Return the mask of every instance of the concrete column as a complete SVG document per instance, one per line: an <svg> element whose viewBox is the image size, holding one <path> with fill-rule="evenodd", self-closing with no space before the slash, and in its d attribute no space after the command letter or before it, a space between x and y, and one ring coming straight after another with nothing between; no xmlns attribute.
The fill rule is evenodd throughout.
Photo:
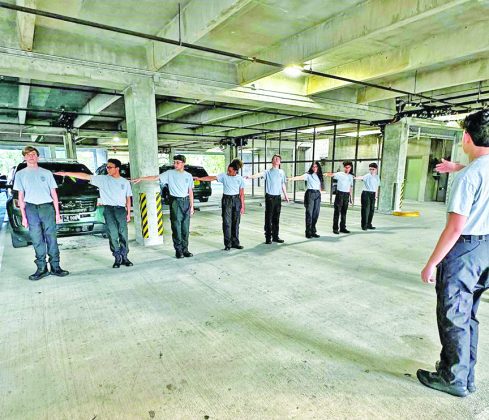
<svg viewBox="0 0 489 420"><path fill-rule="evenodd" d="M67 132L63 137L64 146L65 150L65 154L67 159L75 159L77 158L76 151L76 146L73 133L69 132Z"/></svg>
<svg viewBox="0 0 489 420"><path fill-rule="evenodd" d="M460 163L464 165L468 165L469 161L468 157L464 152L462 147L462 143L463 131L455 134L453 143L452 147L451 158L450 158L452 162L456 162ZM448 179L447 190L445 202L447 202L450 194L453 181L457 173L450 173Z"/></svg>
<svg viewBox="0 0 489 420"><path fill-rule="evenodd" d="M232 160L236 158L236 147L234 146L226 146L225 151L224 149L225 160L225 164L226 168Z"/></svg>
<svg viewBox="0 0 489 420"><path fill-rule="evenodd" d="M395 210L400 210L401 185L404 181L408 144L409 125L406 119L404 119L394 124L388 124L385 129L383 152L381 170L381 185L379 201L379 211L383 213L389 213Z"/></svg>
<svg viewBox="0 0 489 420"><path fill-rule="evenodd" d="M158 142L154 85L152 80L148 79L128 87L124 93L129 151L129 159L131 167L131 177L159 175L158 158ZM160 192L159 182L143 182L138 184L133 184L134 206L134 216L136 227L136 238L137 242L146 246L155 245L163 243L163 237L158 235L158 218L156 202L156 193ZM147 217L148 233L146 239L143 235L140 202L140 197L142 193L146 193L147 205ZM165 227L170 228L167 222Z"/></svg>

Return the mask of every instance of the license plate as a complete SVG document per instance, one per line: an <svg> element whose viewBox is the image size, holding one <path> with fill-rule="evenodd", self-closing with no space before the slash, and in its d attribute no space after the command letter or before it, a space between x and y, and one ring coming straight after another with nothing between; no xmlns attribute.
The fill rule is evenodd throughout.
<svg viewBox="0 0 489 420"><path fill-rule="evenodd" d="M194 181L194 186L196 186L200 185L200 181L196 181L198 180Z"/></svg>
<svg viewBox="0 0 489 420"><path fill-rule="evenodd" d="M80 216L77 214L73 214L75 215L62 215L62 221L65 222L76 222L80 220Z"/></svg>

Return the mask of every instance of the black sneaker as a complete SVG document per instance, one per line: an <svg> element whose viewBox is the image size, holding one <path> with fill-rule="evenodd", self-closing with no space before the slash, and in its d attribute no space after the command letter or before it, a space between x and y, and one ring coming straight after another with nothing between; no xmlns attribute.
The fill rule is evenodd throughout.
<svg viewBox="0 0 489 420"><path fill-rule="evenodd" d="M184 257L183 253L178 251L177 251L175 255L177 259L180 259Z"/></svg>
<svg viewBox="0 0 489 420"><path fill-rule="evenodd" d="M474 393L476 390L476 386L474 381L473 380L467 382L467 389L469 393ZM440 373L440 361L437 361L435 364L435 368L436 372Z"/></svg>
<svg viewBox="0 0 489 420"><path fill-rule="evenodd" d="M279 238L275 238L274 240L273 238L273 242L279 243L283 243L285 242L284 240Z"/></svg>
<svg viewBox="0 0 489 420"><path fill-rule="evenodd" d="M37 281L49 275L50 274L46 266L43 268L38 268L35 273L29 276L29 280L33 281Z"/></svg>
<svg viewBox="0 0 489 420"><path fill-rule="evenodd" d="M366 229L374 230L377 228L371 225L366 227L368 228Z"/></svg>
<svg viewBox="0 0 489 420"><path fill-rule="evenodd" d="M120 266L122 263L122 258L121 256L117 256L116 255L115 260L112 267L115 268L120 268Z"/></svg>
<svg viewBox="0 0 489 420"><path fill-rule="evenodd" d="M333 229L333 233L339 235L340 231L339 233L339 230Z"/></svg>
<svg viewBox="0 0 489 420"><path fill-rule="evenodd" d="M235 245L231 246L231 248L238 249L240 250L244 248L243 246L238 244L239 245Z"/></svg>
<svg viewBox="0 0 489 420"><path fill-rule="evenodd" d="M230 251L231 247L227 246L225 246L223 250L226 251Z"/></svg>
<svg viewBox="0 0 489 420"><path fill-rule="evenodd" d="M431 372L421 369L417 370L417 377L420 382L424 385L433 389L453 395L459 397L466 397L469 393L466 386L458 385L451 384L447 382L440 376L438 372Z"/></svg>
<svg viewBox="0 0 489 420"><path fill-rule="evenodd" d="M57 276L62 277L69 275L69 272L65 270L64 270L60 267L54 267L56 268L51 267L51 275L53 275Z"/></svg>
<svg viewBox="0 0 489 420"><path fill-rule="evenodd" d="M311 235L313 238L318 238L321 236L319 234L315 233Z"/></svg>
<svg viewBox="0 0 489 420"><path fill-rule="evenodd" d="M188 251L184 251L183 254L183 256L187 258L192 257L193 257L193 254L192 253Z"/></svg>
<svg viewBox="0 0 489 420"><path fill-rule="evenodd" d="M266 239L265 244L272 244L272 240L270 239Z"/></svg>
<svg viewBox="0 0 489 420"><path fill-rule="evenodd" d="M343 233L350 233L350 231L345 228L344 229L340 229L340 232Z"/></svg>
<svg viewBox="0 0 489 420"><path fill-rule="evenodd" d="M367 231L367 227L362 227L363 232L364 231Z"/></svg>
<svg viewBox="0 0 489 420"><path fill-rule="evenodd" d="M128 256L126 256L122 258L122 264L128 267L131 266L133 266L133 263L126 257Z"/></svg>

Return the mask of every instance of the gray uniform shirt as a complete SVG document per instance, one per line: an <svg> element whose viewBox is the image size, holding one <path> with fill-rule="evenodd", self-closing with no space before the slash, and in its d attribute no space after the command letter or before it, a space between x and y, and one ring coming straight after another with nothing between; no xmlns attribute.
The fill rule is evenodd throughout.
<svg viewBox="0 0 489 420"><path fill-rule="evenodd" d="M467 217L467 221L463 230L462 234L467 235L489 235L489 155L478 157L456 175L452 185L447 211L459 214Z"/></svg>
<svg viewBox="0 0 489 420"><path fill-rule="evenodd" d="M241 188L245 188L245 185L243 177L241 175L231 176L225 173L222 173L217 176L217 181L223 183L223 194L228 195L238 195Z"/></svg>
<svg viewBox="0 0 489 420"><path fill-rule="evenodd" d="M126 198L132 196L132 192L130 182L126 179L122 177L115 178L109 175L92 175L90 179L91 184L99 188L100 196L100 201L102 205L115 206L119 206L126 207Z"/></svg>
<svg viewBox="0 0 489 420"><path fill-rule="evenodd" d="M353 175L345 173L346 172L336 172L333 177L333 178L337 180L337 190L343 192L350 192L350 190L353 185L354 178Z"/></svg>
<svg viewBox="0 0 489 420"><path fill-rule="evenodd" d="M159 175L159 180L161 185L168 185L169 189L170 195L174 197L185 197L189 196L189 188L193 189L194 184L193 179L191 174L185 171L181 172L174 169L172 170L168 170Z"/></svg>
<svg viewBox="0 0 489 420"><path fill-rule="evenodd" d="M282 185L285 185L286 181L286 177L284 171L281 169L272 168L264 171L262 176L265 180L266 186L266 193L272 195L282 195Z"/></svg>
<svg viewBox="0 0 489 420"><path fill-rule="evenodd" d="M304 179L307 183L307 189L310 190L319 190L320 192L321 187L321 183L319 178L317 174L313 173L314 174L305 173L304 175Z"/></svg>
<svg viewBox="0 0 489 420"><path fill-rule="evenodd" d="M380 179L378 175L375 175L367 174L362 177L363 183L364 181L363 191L373 192L377 192L377 190L380 184Z"/></svg>
<svg viewBox="0 0 489 420"><path fill-rule="evenodd" d="M24 198L25 202L38 205L41 204L53 202L51 194L51 189L58 188L53 175L49 170L40 167L34 168L27 167L15 173L14 190L24 193Z"/></svg>

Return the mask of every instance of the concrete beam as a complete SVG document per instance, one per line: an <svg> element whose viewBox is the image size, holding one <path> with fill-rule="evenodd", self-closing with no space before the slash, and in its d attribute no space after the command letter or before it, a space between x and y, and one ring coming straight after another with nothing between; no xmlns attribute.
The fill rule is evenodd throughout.
<svg viewBox="0 0 489 420"><path fill-rule="evenodd" d="M25 51L32 51L33 47L34 36L36 19L36 15L21 12L17 12L17 28L19 43L20 48ZM36 0L16 0L16 4L19 6L26 7L34 9L36 8Z"/></svg>
<svg viewBox="0 0 489 420"><path fill-rule="evenodd" d="M18 108L28 108L28 103L30 90L30 86L26 85L18 85ZM27 111L23 110L18 110L18 116L19 124L25 124ZM20 82L28 83L31 81L28 79L20 79Z"/></svg>
<svg viewBox="0 0 489 420"><path fill-rule="evenodd" d="M366 42L371 38L400 29L412 23L471 1L469 0L405 0L401 2L397 0L372 0L362 2L343 13L340 18L335 16L315 26L278 43L269 48L264 50L257 54L259 58L284 64L300 64L328 53L332 53L334 49L360 42ZM278 69L250 62L243 62L238 65L238 77L241 84L246 84L261 78L277 72Z"/></svg>
<svg viewBox="0 0 489 420"><path fill-rule="evenodd" d="M393 75L403 72L415 70L456 60L466 59L489 51L489 37L481 37L487 30L486 22L473 25L468 25L460 30L447 32L433 36L420 43L390 50L343 65L324 70L328 73L364 81ZM311 95L349 85L351 83L315 76L308 78L307 94Z"/></svg>
<svg viewBox="0 0 489 420"><path fill-rule="evenodd" d="M170 23L157 33L158 36L175 40L179 40L179 28L181 27L181 40L188 43L195 43L223 22L249 4L252 0L215 0L204 2L198 0L194 0L189 2L181 12L181 17L177 14ZM159 70L184 50L182 47L155 42L151 42L148 46L147 50L148 62L151 69L155 70Z"/></svg>
<svg viewBox="0 0 489 420"><path fill-rule="evenodd" d="M162 118L166 117L171 114L187 109L195 105L193 104L186 104L170 102L162 102L164 103L160 103L157 107L157 118Z"/></svg>
<svg viewBox="0 0 489 420"><path fill-rule="evenodd" d="M405 90L412 90L414 85L416 85L416 92L421 93L479 81L483 81L489 78L489 59L483 58L435 70L419 71L414 75L384 82L379 82L379 84ZM364 88L359 90L358 99L358 103L370 103L396 97L400 95L392 92L371 88Z"/></svg>
<svg viewBox="0 0 489 420"><path fill-rule="evenodd" d="M112 104L120 98L119 96L106 94L97 94L82 108L81 113L92 113L96 114L101 112ZM75 128L79 128L85 124L93 118L93 116L85 115L81 115L76 118L73 125Z"/></svg>

